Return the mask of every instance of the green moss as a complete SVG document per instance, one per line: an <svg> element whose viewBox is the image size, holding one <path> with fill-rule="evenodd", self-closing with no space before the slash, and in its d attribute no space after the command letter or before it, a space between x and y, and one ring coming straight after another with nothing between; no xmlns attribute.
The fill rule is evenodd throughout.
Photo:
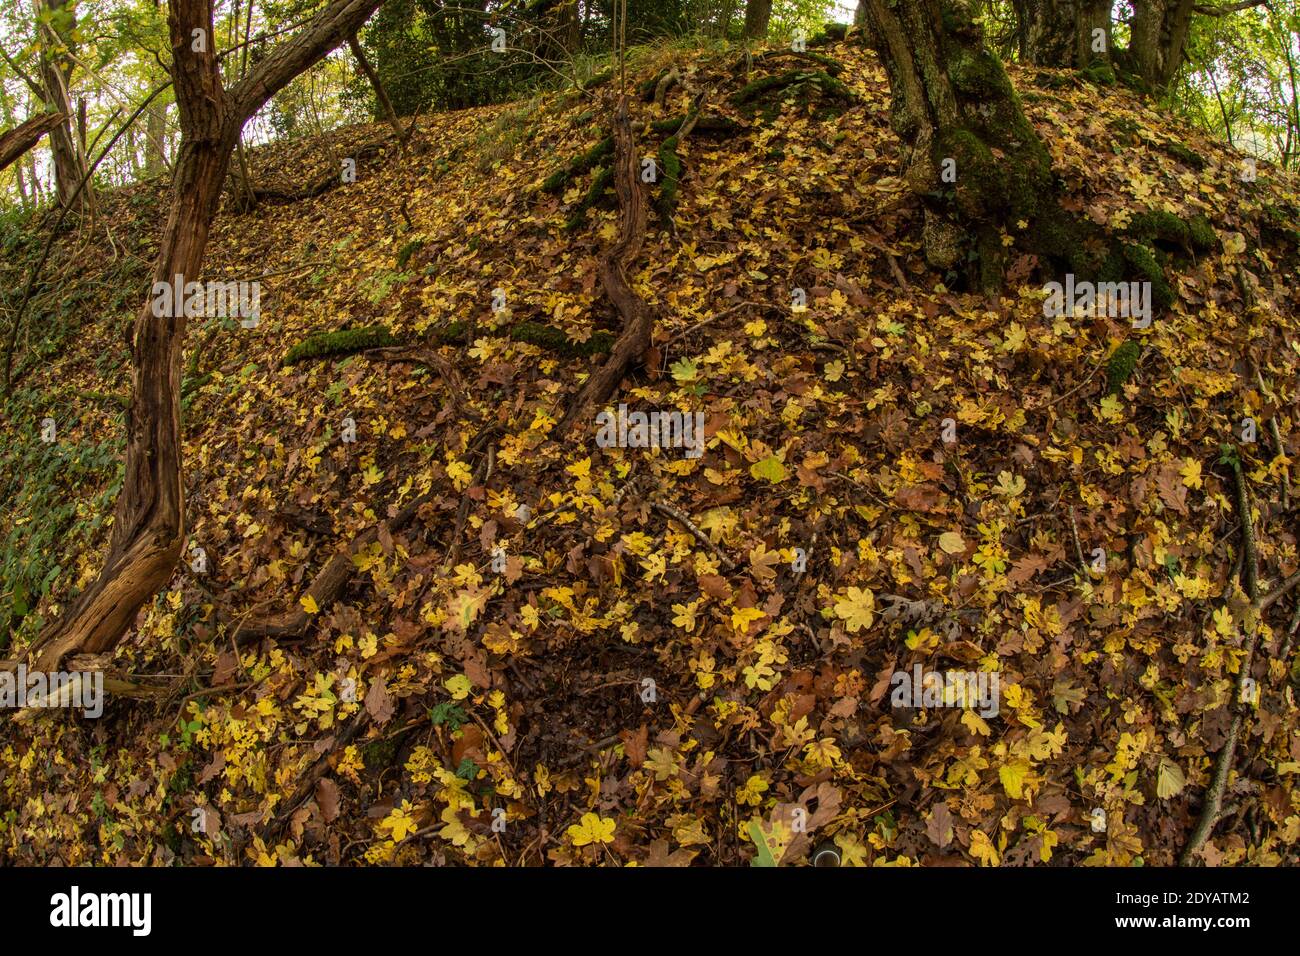
<svg viewBox="0 0 1300 956"><path fill-rule="evenodd" d="M1206 164L1206 159L1179 141L1170 141L1162 144L1161 148L1170 155L1196 170L1202 170Z"/></svg>
<svg viewBox="0 0 1300 956"><path fill-rule="evenodd" d="M599 169L587 194L575 209L566 223L565 230L573 231L581 227L585 221L587 211L597 205L614 184L614 167L610 166Z"/></svg>
<svg viewBox="0 0 1300 956"><path fill-rule="evenodd" d="M535 345L568 357L588 356L607 353L612 347L616 337L610 333L601 331L594 332L585 342L574 342L561 330L537 323L523 322L509 328L509 336L511 340Z"/></svg>
<svg viewBox="0 0 1300 956"><path fill-rule="evenodd" d="M572 160L565 166L553 173L544 180L541 189L545 192L557 194L572 180L594 168L614 152L614 141L612 136L607 136L590 149Z"/></svg>
<svg viewBox="0 0 1300 956"><path fill-rule="evenodd" d="M1137 341L1127 340L1115 349L1108 361L1106 370L1107 382L1107 395L1117 395L1133 373L1140 352L1140 347Z"/></svg>
<svg viewBox="0 0 1300 956"><path fill-rule="evenodd" d="M424 240L412 240L403 245L399 251L396 260L396 267L399 272L404 271L412 255L424 246Z"/></svg>
<svg viewBox="0 0 1300 956"><path fill-rule="evenodd" d="M1171 306L1174 300L1174 293L1165 278L1163 270L1152 249L1137 243L1124 243L1118 251L1118 263L1114 253L1103 270L1102 281L1122 281L1130 278L1151 283L1151 303L1154 310L1163 311Z"/></svg>
<svg viewBox="0 0 1300 956"><path fill-rule="evenodd" d="M1198 214L1187 221L1189 239L1193 247L1200 250L1211 250L1217 248L1218 244L1217 235L1205 215Z"/></svg>
<svg viewBox="0 0 1300 956"><path fill-rule="evenodd" d="M387 327L378 325L361 328L314 334L289 350L281 363L285 368L305 360L340 355L352 354L372 348L387 347L399 344Z"/></svg>
<svg viewBox="0 0 1300 956"><path fill-rule="evenodd" d="M1003 206L1006 202L1004 170L984 141L968 129L958 128L943 132L935 144L935 154L941 172L944 160L951 159L956 163L956 182L951 184L940 184L940 190L951 186L955 202L962 215L974 219L978 219Z"/></svg>
<svg viewBox="0 0 1300 956"><path fill-rule="evenodd" d="M1082 75L1095 85L1105 87L1112 86L1117 82L1115 72L1110 62L1098 60L1080 71Z"/></svg>
<svg viewBox="0 0 1300 956"><path fill-rule="evenodd" d="M677 202L678 186L681 169L681 162L676 150L678 142L677 137L673 136L665 140L661 145L658 152L658 164L662 178L659 183L659 191L656 203L662 220L666 224L672 221Z"/></svg>
<svg viewBox="0 0 1300 956"><path fill-rule="evenodd" d="M975 48L967 46L955 46L950 64L949 74L956 91L968 97L985 100L1007 99L1013 94L1010 81L1000 61L992 51L982 45Z"/></svg>
<svg viewBox="0 0 1300 956"><path fill-rule="evenodd" d="M691 135L706 134L730 135L743 131L744 127L734 121L722 116L703 116L698 118L691 131ZM668 119L652 122L650 128L653 132L659 134L674 134L680 129L686 118L685 113Z"/></svg>
<svg viewBox="0 0 1300 956"><path fill-rule="evenodd" d="M1140 242L1149 244L1152 240L1187 249L1208 250L1217 247L1217 238L1207 219L1201 214L1186 220L1164 209L1149 209L1133 217L1127 233Z"/></svg>
<svg viewBox="0 0 1300 956"><path fill-rule="evenodd" d="M824 101L817 114L821 117L853 102L855 98L847 86L824 71L792 70L784 73L760 77L752 81L732 96L732 103L748 113L757 112L766 102L763 117L769 119L779 113L780 103L775 94L786 91L808 103L815 96Z"/></svg>

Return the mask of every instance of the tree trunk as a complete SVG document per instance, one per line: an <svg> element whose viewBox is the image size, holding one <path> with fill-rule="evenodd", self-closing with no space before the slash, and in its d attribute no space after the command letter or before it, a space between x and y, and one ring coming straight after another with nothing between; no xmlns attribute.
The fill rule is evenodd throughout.
<svg viewBox="0 0 1300 956"><path fill-rule="evenodd" d="M1193 0L1133 0L1132 34L1128 49L1128 67L1141 81L1148 92L1157 94L1163 92L1173 80L1183 60L1184 49L1194 5Z"/></svg>
<svg viewBox="0 0 1300 956"><path fill-rule="evenodd" d="M149 106L146 115L146 133L144 173L146 177L152 177L162 172L167 164L164 146L165 140L165 122L166 106L155 103Z"/></svg>
<svg viewBox="0 0 1300 956"><path fill-rule="evenodd" d="M1000 61L986 46L970 5L960 0L925 0L896 4L888 0L863 0L868 34L887 71L892 94L892 125L904 142L905 183L925 205L924 241L927 261L938 270L967 269L969 279L988 290L1001 283L1004 252L1001 240L1003 226L1021 220L1033 220L1057 207L1049 153L1026 117ZM975 241L974 258L967 243L972 236Z"/></svg>
<svg viewBox="0 0 1300 956"><path fill-rule="evenodd" d="M402 128L395 110L384 88L380 78L369 62L355 34L348 41L349 47L359 67L371 85L385 118L394 131L400 144L405 144L409 131Z"/></svg>
<svg viewBox="0 0 1300 956"><path fill-rule="evenodd" d="M65 120L51 130L50 143L54 164L57 194L61 205L67 205L85 175L86 168L83 154L78 147L71 120L73 114L68 89L72 63L65 51L70 49L76 23L74 11L67 9L67 0L44 0L44 7L52 19L42 23L39 29L41 40L40 73L47 110L64 115ZM90 192L83 189L77 205L85 207L89 205Z"/></svg>
<svg viewBox="0 0 1300 956"><path fill-rule="evenodd" d="M1082 69L1099 62L1109 62L1111 54L1111 21L1109 0L1013 0L1019 31L1019 50L1021 58L1026 62L1045 67Z"/></svg>
<svg viewBox="0 0 1300 956"><path fill-rule="evenodd" d="M745 38L762 40L766 38L772 10L772 0L747 0L745 13L744 34Z"/></svg>
<svg viewBox="0 0 1300 956"><path fill-rule="evenodd" d="M4 169L36 145L40 138L65 121L67 117L56 113L47 113L33 117L14 129L0 134L0 170Z"/></svg>
<svg viewBox="0 0 1300 956"><path fill-rule="evenodd" d="M95 653L111 649L134 621L141 606L166 584L182 551L184 526L179 403L185 319L182 309L163 310L181 314L154 316L152 294L137 313L132 352L132 398L128 411L125 479L117 501L109 552L99 577L60 618L47 627L32 648L36 670L53 671L64 656L75 651ZM291 38L278 45L251 74L229 91L223 90L214 42L212 0L171 0L168 19L173 58L173 78L182 136L172 188L171 205L153 272L155 282L194 281L200 276L209 229L214 218L233 149L245 122L280 89L356 31L383 0L334 0ZM205 31L206 47L200 51L193 50L194 31Z"/></svg>

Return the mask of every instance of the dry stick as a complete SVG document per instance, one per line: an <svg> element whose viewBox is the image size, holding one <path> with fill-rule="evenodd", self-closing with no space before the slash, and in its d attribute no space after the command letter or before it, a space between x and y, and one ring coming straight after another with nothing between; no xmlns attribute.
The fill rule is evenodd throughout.
<svg viewBox="0 0 1300 956"><path fill-rule="evenodd" d="M727 555L696 525L680 510L668 504L658 501L649 501L650 506L683 525L698 540L709 548L728 570L734 570L736 566L735 562Z"/></svg>
<svg viewBox="0 0 1300 956"><path fill-rule="evenodd" d="M4 386L0 396L8 393L13 384L11 376L13 356L24 312L31 298L34 285L48 259L62 223L98 167L109 154L117 142L156 97L172 85L170 81L155 89L126 121L104 148L99 157L89 168L65 205L47 237L40 260L30 274L21 300L14 317L6 349L4 372Z"/></svg>
<svg viewBox="0 0 1300 956"><path fill-rule="evenodd" d="M381 523L376 523L356 536L345 550L334 554L313 580L306 593L321 610L335 600L357 568L352 557L378 538ZM303 637L312 618L302 606L273 617L256 618L239 625L231 634L237 646L261 637L276 637L286 641ZM387 525L389 533L400 530L412 520L421 505L431 499L432 495L422 495L406 505Z"/></svg>
<svg viewBox="0 0 1300 956"><path fill-rule="evenodd" d="M317 783L329 769L329 758L333 752L350 744L369 721L369 713L362 709L355 716L351 724L337 739L330 752L322 755L313 765L294 794L285 805L285 809L275 816L270 823L271 829L283 825L293 814L312 794Z"/></svg>
<svg viewBox="0 0 1300 956"><path fill-rule="evenodd" d="M1243 564L1247 595L1251 602L1251 609L1243 623L1246 634L1243 659L1238 672L1235 689L1234 714L1226 739L1217 756L1213 775L1197 825L1179 858L1179 865L1190 866L1223 814L1223 800L1245 717L1245 683L1250 671L1258 633L1258 623L1262 613L1258 591L1258 564L1246 477L1239 461L1234 458L1232 462L1237 488L1237 505L1242 517L1243 549Z"/></svg>
<svg viewBox="0 0 1300 956"><path fill-rule="evenodd" d="M1269 423L1276 456L1285 457L1285 451L1276 412L1270 418ZM1282 498L1283 512L1290 510L1290 482L1289 469L1285 469L1282 474L1283 481ZM1257 362L1252 359L1250 363L1256 383L1262 396L1267 390Z"/></svg>

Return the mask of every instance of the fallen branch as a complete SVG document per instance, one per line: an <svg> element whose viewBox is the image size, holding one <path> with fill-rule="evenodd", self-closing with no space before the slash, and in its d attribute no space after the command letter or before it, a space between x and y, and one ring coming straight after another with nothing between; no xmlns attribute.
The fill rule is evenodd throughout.
<svg viewBox="0 0 1300 956"><path fill-rule="evenodd" d="M1242 520L1243 550L1243 568L1247 595L1252 605L1243 624L1245 635L1244 654L1239 669L1235 686L1234 715L1225 741L1218 753L1210 786L1206 794L1199 820L1179 858L1179 865L1190 866L1223 815L1223 800L1248 706L1245 697L1245 682L1249 675L1258 634L1258 625L1262 611L1258 591L1258 566L1249 495L1246 479L1240 462L1234 456L1231 461L1236 481L1237 504Z"/></svg>
<svg viewBox="0 0 1300 956"><path fill-rule="evenodd" d="M650 347L654 320L649 307L632 288L626 270L640 252L646 226L646 205L640 186L638 162L635 153L626 96L617 105L614 127L615 151L615 186L619 201L620 223L618 238L599 264L599 274L604 292L624 320L623 328L603 366L591 375L572 403L560 427L561 432L566 431L593 407L603 404L614 392L626 372Z"/></svg>
<svg viewBox="0 0 1300 956"><path fill-rule="evenodd" d="M699 541L707 547L719 560L728 571L735 571L736 563L712 541L705 532L696 525L686 514L675 507L659 501L649 501L652 508L664 514L682 525Z"/></svg>
<svg viewBox="0 0 1300 956"><path fill-rule="evenodd" d="M333 555L313 580L304 596L311 598L320 610L334 602L356 569L352 557L378 539L381 523L377 523L354 537L346 549ZM237 646L264 637L273 637L283 640L296 640L304 636L313 617L303 607L299 606L275 616L252 618L236 626L231 636ZM413 519L420 506L431 499L431 495L422 495L407 505L385 525L390 534L403 528Z"/></svg>
<svg viewBox="0 0 1300 956"><path fill-rule="evenodd" d="M35 116L13 129L0 134L0 171L5 168L35 146L44 135L57 126L66 118L66 114L55 112Z"/></svg>

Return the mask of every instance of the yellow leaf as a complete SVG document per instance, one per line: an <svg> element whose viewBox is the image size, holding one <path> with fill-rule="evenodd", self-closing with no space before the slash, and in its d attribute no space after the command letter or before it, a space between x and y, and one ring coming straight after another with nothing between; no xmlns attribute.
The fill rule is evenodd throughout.
<svg viewBox="0 0 1300 956"><path fill-rule="evenodd" d="M579 847L595 843L603 844L612 842L616 823L614 819L601 818L597 813L588 812L583 815L579 824L572 825L567 828L566 832L575 847Z"/></svg>
<svg viewBox="0 0 1300 956"><path fill-rule="evenodd" d="M455 700L462 700L468 697L472 686L470 681L466 675L462 674L458 674L444 681L444 685L451 694Z"/></svg>
<svg viewBox="0 0 1300 956"><path fill-rule="evenodd" d="M776 483L785 479L788 473L782 461L776 456L770 456L750 466L750 472L753 477L764 479L772 483Z"/></svg>
<svg viewBox="0 0 1300 956"><path fill-rule="evenodd" d="M999 776L1006 792L1013 799L1023 799L1024 784L1030 770L1029 762L1021 760L1009 762L999 768Z"/></svg>
<svg viewBox="0 0 1300 956"><path fill-rule="evenodd" d="M300 597L300 604L308 614L315 614L319 612L319 607L313 596L307 594Z"/></svg>
<svg viewBox="0 0 1300 956"><path fill-rule="evenodd" d="M990 839L982 830L974 829L971 833L970 853L984 866L997 866L999 862L999 856Z"/></svg>
<svg viewBox="0 0 1300 956"><path fill-rule="evenodd" d="M834 613L845 622L845 626L849 633L855 633L864 628L869 627L874 619L874 595L870 590L849 587L844 596L835 604Z"/></svg>
<svg viewBox="0 0 1300 956"><path fill-rule="evenodd" d="M959 532L945 532L939 536L939 546L945 553L952 554L962 553L966 550L967 545Z"/></svg>
<svg viewBox="0 0 1300 956"><path fill-rule="evenodd" d="M1183 772L1177 763L1167 757L1162 757L1159 763L1157 771L1156 794L1161 799L1168 799L1178 794L1184 789L1186 781Z"/></svg>

